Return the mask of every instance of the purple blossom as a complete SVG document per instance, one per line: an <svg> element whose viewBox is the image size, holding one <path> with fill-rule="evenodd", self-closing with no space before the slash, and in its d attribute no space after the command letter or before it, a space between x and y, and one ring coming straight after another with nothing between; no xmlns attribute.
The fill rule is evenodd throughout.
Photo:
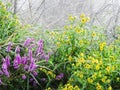
<svg viewBox="0 0 120 90"><path fill-rule="evenodd" d="M38 47L36 51L36 55L42 54L43 52L43 40L39 40L37 44L38 44Z"/></svg>
<svg viewBox="0 0 120 90"><path fill-rule="evenodd" d="M12 42L9 42L7 47L6 50L7 52L11 52L10 51L12 47Z"/></svg>
<svg viewBox="0 0 120 90"><path fill-rule="evenodd" d="M3 83L1 79L0 80L0 85L2 85L2 83Z"/></svg>
<svg viewBox="0 0 120 90"><path fill-rule="evenodd" d="M48 55L45 55L45 60L48 61L50 57L49 53Z"/></svg>
<svg viewBox="0 0 120 90"><path fill-rule="evenodd" d="M27 66L26 64L24 67L25 70L28 70L29 68L28 64Z"/></svg>
<svg viewBox="0 0 120 90"><path fill-rule="evenodd" d="M10 66L10 56L6 56L5 60L8 67Z"/></svg>
<svg viewBox="0 0 120 90"><path fill-rule="evenodd" d="M24 46L27 47L30 43L34 41L34 39L32 38L27 38L24 43Z"/></svg>
<svg viewBox="0 0 120 90"><path fill-rule="evenodd" d="M3 72L5 70L7 70L7 68L8 68L6 63L4 63L2 64L2 68Z"/></svg>
<svg viewBox="0 0 120 90"><path fill-rule="evenodd" d="M4 74L3 73L1 69L0 72L0 76Z"/></svg>
<svg viewBox="0 0 120 90"><path fill-rule="evenodd" d="M19 53L18 53L15 58L14 61L13 65L15 69L18 69L19 65L21 62L21 57Z"/></svg>
<svg viewBox="0 0 120 90"><path fill-rule="evenodd" d="M25 56L23 56L21 60L22 65L23 64L27 64L27 57Z"/></svg>
<svg viewBox="0 0 120 90"><path fill-rule="evenodd" d="M30 82L31 82L35 79L32 78L30 78Z"/></svg>
<svg viewBox="0 0 120 90"><path fill-rule="evenodd" d="M8 77L10 77L10 75L8 71L9 70L4 70L4 74Z"/></svg>
<svg viewBox="0 0 120 90"><path fill-rule="evenodd" d="M35 70L37 67L34 61L32 62L31 62L29 67L29 71L31 71L31 72Z"/></svg>
<svg viewBox="0 0 120 90"><path fill-rule="evenodd" d="M39 74L35 71L33 71L33 75L36 76Z"/></svg>
<svg viewBox="0 0 120 90"><path fill-rule="evenodd" d="M29 60L32 61L33 60L33 56L32 58L33 54L31 49L30 48L28 52Z"/></svg>
<svg viewBox="0 0 120 90"><path fill-rule="evenodd" d="M56 80L59 80L63 78L64 76L63 72L62 74L61 72L60 74L56 76Z"/></svg>
<svg viewBox="0 0 120 90"><path fill-rule="evenodd" d="M16 53L20 53L20 47L18 45L15 50Z"/></svg>
<svg viewBox="0 0 120 90"><path fill-rule="evenodd" d="M26 79L26 75L22 75L22 79L25 80Z"/></svg>

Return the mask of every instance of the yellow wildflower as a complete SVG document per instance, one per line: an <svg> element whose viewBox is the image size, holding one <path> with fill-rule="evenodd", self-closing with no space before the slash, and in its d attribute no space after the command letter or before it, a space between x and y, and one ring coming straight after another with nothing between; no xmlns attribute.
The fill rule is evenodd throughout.
<svg viewBox="0 0 120 90"><path fill-rule="evenodd" d="M81 19L85 17L85 14L83 12L80 16Z"/></svg>
<svg viewBox="0 0 120 90"><path fill-rule="evenodd" d="M93 83L93 80L91 78L87 78L88 83Z"/></svg>
<svg viewBox="0 0 120 90"><path fill-rule="evenodd" d="M86 23L87 22L87 18L82 18L81 21L82 23Z"/></svg>
<svg viewBox="0 0 120 90"><path fill-rule="evenodd" d="M111 86L109 86L107 90L113 90Z"/></svg>
<svg viewBox="0 0 120 90"><path fill-rule="evenodd" d="M94 31L92 34L92 37L95 37L96 35L96 33Z"/></svg>
<svg viewBox="0 0 120 90"><path fill-rule="evenodd" d="M69 56L68 59L70 62L71 62L73 58L71 57L73 56Z"/></svg>

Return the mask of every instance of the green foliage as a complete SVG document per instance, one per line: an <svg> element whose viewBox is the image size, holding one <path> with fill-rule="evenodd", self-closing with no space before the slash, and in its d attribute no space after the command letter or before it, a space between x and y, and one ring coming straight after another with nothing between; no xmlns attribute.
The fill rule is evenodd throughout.
<svg viewBox="0 0 120 90"><path fill-rule="evenodd" d="M0 2L0 42L1 44L7 42L5 41L9 41L9 39L13 37L15 35L16 29L17 31L20 25L19 24L19 20L18 22L17 16L16 16L11 13L7 11L6 7L7 6L3 4L1 0Z"/></svg>

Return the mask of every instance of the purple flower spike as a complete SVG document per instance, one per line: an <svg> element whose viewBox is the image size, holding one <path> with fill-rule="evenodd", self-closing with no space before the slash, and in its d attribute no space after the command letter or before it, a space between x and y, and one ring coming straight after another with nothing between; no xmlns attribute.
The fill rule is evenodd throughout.
<svg viewBox="0 0 120 90"><path fill-rule="evenodd" d="M27 66L26 64L24 67L25 70L28 70L29 68L28 64Z"/></svg>
<svg viewBox="0 0 120 90"><path fill-rule="evenodd" d="M29 60L32 61L33 59L32 54L33 56L32 51L30 48L28 52Z"/></svg>
<svg viewBox="0 0 120 90"><path fill-rule="evenodd" d="M45 56L46 63L48 61L50 56L48 55L50 54L46 55Z"/></svg>
<svg viewBox="0 0 120 90"><path fill-rule="evenodd" d="M62 74L61 72L60 74L56 76L56 80L59 80L63 78L64 76L63 72Z"/></svg>
<svg viewBox="0 0 120 90"><path fill-rule="evenodd" d="M10 57L8 56L6 56L5 61L6 59L6 63L9 68L10 65Z"/></svg>
<svg viewBox="0 0 120 90"><path fill-rule="evenodd" d="M31 62L29 67L29 71L31 71L31 72L35 70L37 67L34 61L32 62Z"/></svg>
<svg viewBox="0 0 120 90"><path fill-rule="evenodd" d="M33 38L29 38L25 40L24 45L26 47L32 42L35 40Z"/></svg>
<svg viewBox="0 0 120 90"><path fill-rule="evenodd" d="M33 73L34 76L37 76L38 74L35 70Z"/></svg>
<svg viewBox="0 0 120 90"><path fill-rule="evenodd" d="M11 52L10 51L12 47L12 42L9 42L7 47L6 50L7 52Z"/></svg>
<svg viewBox="0 0 120 90"><path fill-rule="evenodd" d="M15 50L16 53L20 53L20 47L18 45Z"/></svg>
<svg viewBox="0 0 120 90"><path fill-rule="evenodd" d="M16 70L18 68L20 63L21 63L21 57L19 53L18 53L15 58L14 61L13 65Z"/></svg>
<svg viewBox="0 0 120 90"><path fill-rule="evenodd" d="M30 82L31 82L35 79L32 78L30 78Z"/></svg>
<svg viewBox="0 0 120 90"><path fill-rule="evenodd" d="M2 85L2 83L3 83L1 79L0 80L0 85Z"/></svg>
<svg viewBox="0 0 120 90"><path fill-rule="evenodd" d="M4 70L4 74L8 77L10 77L10 75L8 71L6 70Z"/></svg>
<svg viewBox="0 0 120 90"><path fill-rule="evenodd" d="M27 64L27 57L25 56L23 57L22 58L21 63L23 64Z"/></svg>
<svg viewBox="0 0 120 90"><path fill-rule="evenodd" d="M22 79L25 80L26 79L26 75L22 75Z"/></svg>

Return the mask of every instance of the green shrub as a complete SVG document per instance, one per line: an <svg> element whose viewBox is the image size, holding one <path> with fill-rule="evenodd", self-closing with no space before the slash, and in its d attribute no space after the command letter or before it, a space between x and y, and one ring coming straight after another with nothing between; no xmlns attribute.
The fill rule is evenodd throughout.
<svg viewBox="0 0 120 90"><path fill-rule="evenodd" d="M16 29L17 31L20 27L19 22L16 16L11 13L7 11L6 7L7 6L3 4L1 0L0 1L0 43L2 44L6 42L6 41L10 41L8 40L13 37L15 35Z"/></svg>

